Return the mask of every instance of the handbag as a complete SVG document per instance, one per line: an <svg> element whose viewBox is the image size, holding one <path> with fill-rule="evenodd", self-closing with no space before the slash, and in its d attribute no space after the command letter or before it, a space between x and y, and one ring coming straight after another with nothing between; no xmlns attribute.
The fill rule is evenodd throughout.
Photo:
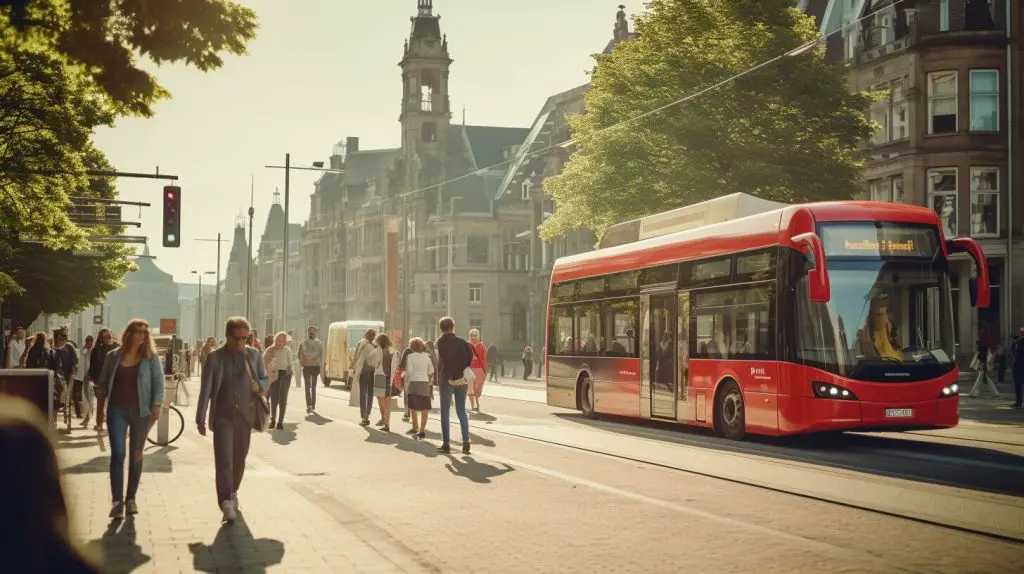
<svg viewBox="0 0 1024 574"><path fill-rule="evenodd" d="M404 390L405 382L405 371L399 367L395 372L392 378L392 396L400 396Z"/></svg>
<svg viewBox="0 0 1024 574"><path fill-rule="evenodd" d="M254 411L253 429L259 432L265 432L269 427L270 413L271 409L268 400L260 392L252 392L251 407ZM251 390L254 384L258 390L258 385L251 362L246 352L246 366L251 378L249 382Z"/></svg>

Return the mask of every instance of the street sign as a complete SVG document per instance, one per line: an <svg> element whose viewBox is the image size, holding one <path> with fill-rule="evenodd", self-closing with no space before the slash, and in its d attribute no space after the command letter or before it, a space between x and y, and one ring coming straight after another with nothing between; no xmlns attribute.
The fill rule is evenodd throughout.
<svg viewBox="0 0 1024 574"><path fill-rule="evenodd" d="M93 316L93 324L96 325L102 325L103 321L103 315L98 314Z"/></svg>
<svg viewBox="0 0 1024 574"><path fill-rule="evenodd" d="M160 335L170 335L176 333L176 319L172 319L162 318L160 321Z"/></svg>

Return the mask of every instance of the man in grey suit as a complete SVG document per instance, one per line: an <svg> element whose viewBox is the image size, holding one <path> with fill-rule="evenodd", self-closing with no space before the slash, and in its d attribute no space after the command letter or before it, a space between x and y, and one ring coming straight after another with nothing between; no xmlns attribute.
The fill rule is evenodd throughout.
<svg viewBox="0 0 1024 574"><path fill-rule="evenodd" d="M267 392L269 382L259 351L245 345L251 329L245 318L237 317L228 320L225 328L226 344L210 353L202 369L202 382L196 417L198 432L205 437L207 433L207 420L213 433L217 499L226 522L232 522L237 518L238 502L237 493L243 477L251 436L256 415L254 394Z"/></svg>

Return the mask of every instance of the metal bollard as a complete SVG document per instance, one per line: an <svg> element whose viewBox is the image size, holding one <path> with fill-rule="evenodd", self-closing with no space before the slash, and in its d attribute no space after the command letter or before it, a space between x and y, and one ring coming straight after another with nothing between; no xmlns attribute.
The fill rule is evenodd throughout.
<svg viewBox="0 0 1024 574"><path fill-rule="evenodd" d="M169 438L169 406L170 402L174 397L176 393L168 383L173 385L174 381L174 376L165 376L165 386L164 397L161 406L160 416L157 423L157 442L162 443L166 443Z"/></svg>

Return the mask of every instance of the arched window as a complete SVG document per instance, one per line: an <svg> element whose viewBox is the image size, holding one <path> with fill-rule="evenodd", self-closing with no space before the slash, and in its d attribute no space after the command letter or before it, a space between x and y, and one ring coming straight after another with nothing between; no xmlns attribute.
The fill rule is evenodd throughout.
<svg viewBox="0 0 1024 574"><path fill-rule="evenodd" d="M432 122L425 122L422 127L422 134L421 132L423 142L437 142L437 130L436 125Z"/></svg>

